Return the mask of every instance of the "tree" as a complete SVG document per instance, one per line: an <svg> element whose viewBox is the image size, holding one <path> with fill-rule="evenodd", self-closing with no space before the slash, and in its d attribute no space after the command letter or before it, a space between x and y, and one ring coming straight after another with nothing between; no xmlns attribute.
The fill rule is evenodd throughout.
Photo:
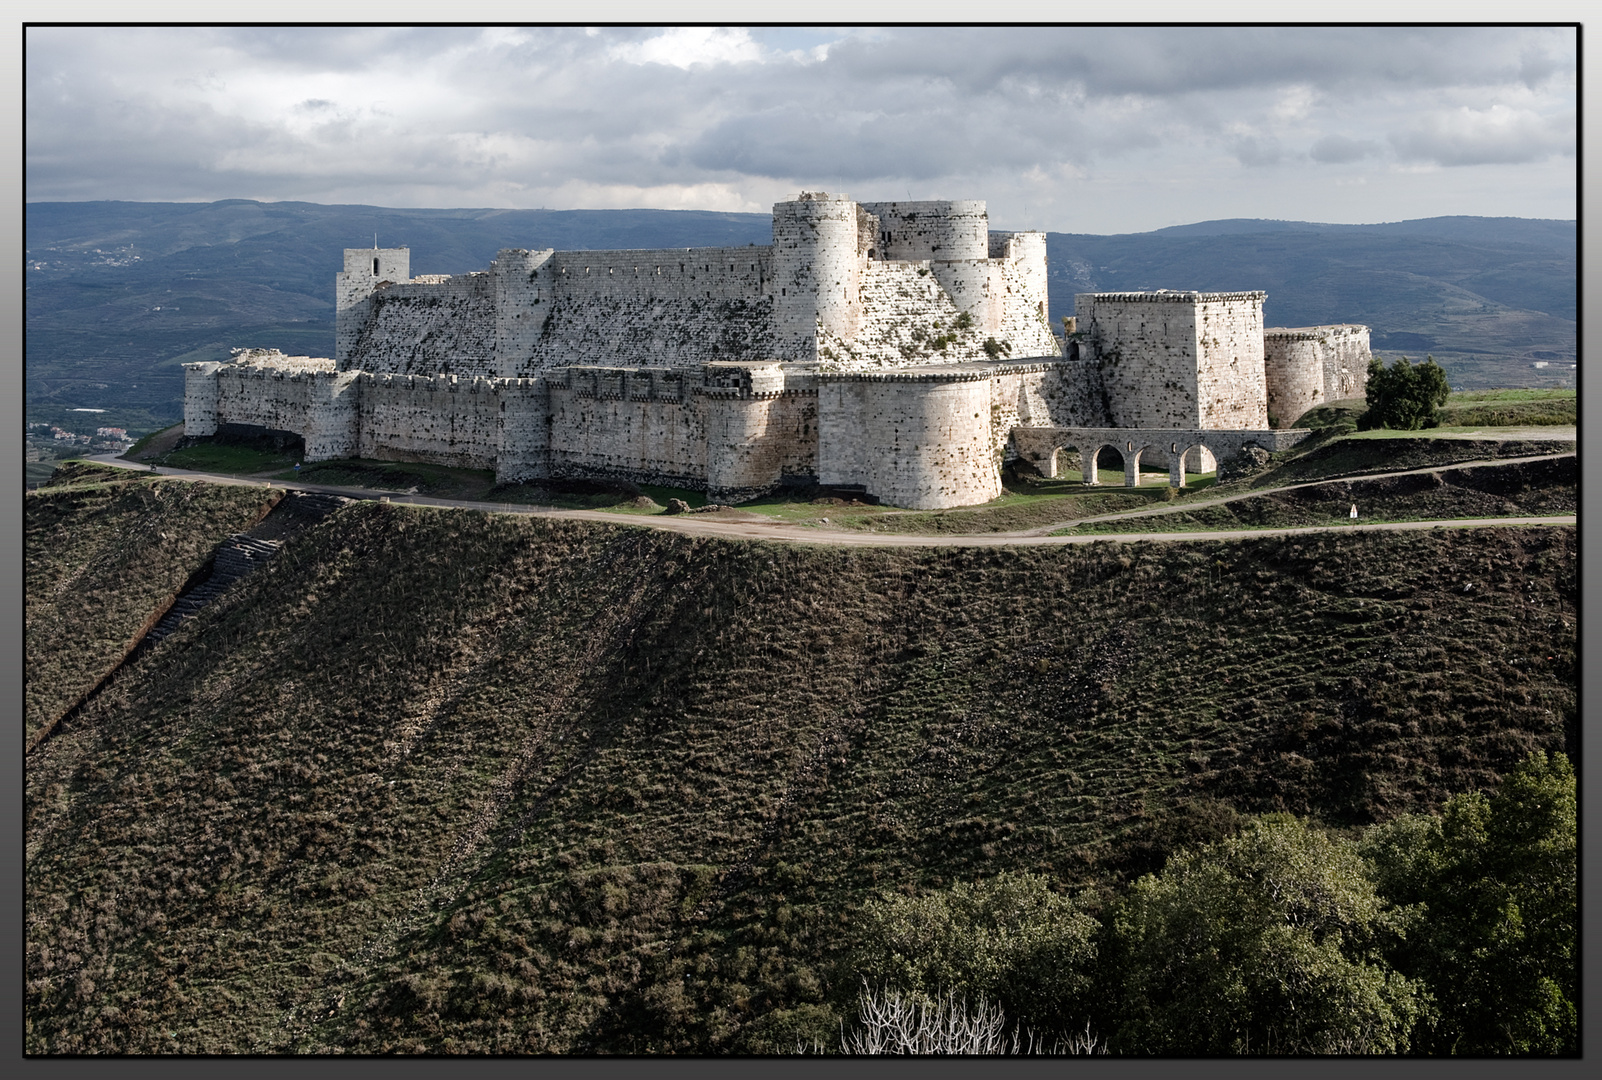
<svg viewBox="0 0 1602 1080"><path fill-rule="evenodd" d="M1450 389L1444 369L1429 356L1423 365L1414 366L1403 356L1388 370L1379 356L1373 356L1370 361L1366 394L1368 409L1359 423L1363 429L1386 428L1401 430L1414 430L1437 425L1437 408L1446 402Z"/></svg>
<svg viewBox="0 0 1602 1080"><path fill-rule="evenodd" d="M1415 1049L1431 1052L1469 1054L1577 1054L1578 1024L1576 789L1573 768L1563 755L1532 754L1490 797L1474 792L1453 797L1438 818L1406 816L1368 831L1361 846L1379 889L1395 901L1416 905L1422 914L1414 931L1392 951L1397 965L1432 988L1440 1020Z"/></svg>
<svg viewBox="0 0 1602 1080"><path fill-rule="evenodd" d="M1095 935L1100 925L1071 898L1052 892L1046 877L1025 873L1005 873L990 880L956 885L948 890L919 897L869 901L863 912L866 947L858 958L857 970L875 986L889 986L932 1003L953 992L971 1000L994 1002L1010 1016L1039 1030L1057 1030L1083 1018L1074 1014L1090 986L1089 969L1096 956Z"/></svg>
<svg viewBox="0 0 1602 1080"><path fill-rule="evenodd" d="M1113 964L1122 974L1123 991L1118 1003L1119 1026L1111 1041L1115 1052L1163 1055L1389 1053L1408 1050L1408 1035L1425 1007L1417 986L1391 968L1380 953L1387 938L1404 928L1405 913L1392 911L1377 894L1354 845L1320 831L1287 814L1256 819L1235 837L1170 859L1161 874L1142 876L1113 911Z"/></svg>

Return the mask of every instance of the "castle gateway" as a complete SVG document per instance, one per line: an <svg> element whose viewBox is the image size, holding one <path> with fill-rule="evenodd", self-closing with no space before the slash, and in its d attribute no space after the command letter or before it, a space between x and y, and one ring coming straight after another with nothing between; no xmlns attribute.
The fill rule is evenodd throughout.
<svg viewBox="0 0 1602 1080"><path fill-rule="evenodd" d="M842 195L805 193L774 206L771 246L623 251L502 250L487 270L456 276L410 274L409 249L348 249L337 281L336 349L330 360L243 348L230 363L186 363L185 432L200 437L234 424L302 435L307 461L357 457L494 469L498 480L614 479L704 490L716 501L739 502L788 486L819 484L863 491L890 505L928 509L983 503L1000 495L1000 466L1022 455L1054 474L1057 448L1098 440L1135 456L1125 480L1133 483L1141 462L1207 471L1216 448L1249 440L1273 450L1305 433L1282 430L1319 402L1363 393L1368 363L1368 328L1351 325L1264 331L1261 292L1081 294L1065 349L1047 321L1045 234L990 232L983 201L857 203Z"/></svg>

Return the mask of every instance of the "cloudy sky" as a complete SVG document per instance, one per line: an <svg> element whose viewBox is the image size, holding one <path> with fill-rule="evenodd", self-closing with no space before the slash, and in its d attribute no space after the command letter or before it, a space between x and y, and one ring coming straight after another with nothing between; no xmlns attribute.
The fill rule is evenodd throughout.
<svg viewBox="0 0 1602 1080"><path fill-rule="evenodd" d="M860 199L983 198L994 226L1113 234L1230 216L1366 223L1451 214L1561 218L1576 217L1577 34L1566 28L1046 28L264 29L33 27L25 35L25 193L28 200L297 200L415 207L684 208L761 212L799 189L841 191Z"/></svg>

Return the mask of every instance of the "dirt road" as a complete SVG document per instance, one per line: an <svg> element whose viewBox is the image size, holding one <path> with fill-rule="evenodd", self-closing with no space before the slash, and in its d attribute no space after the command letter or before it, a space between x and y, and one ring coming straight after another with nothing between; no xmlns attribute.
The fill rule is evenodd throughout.
<svg viewBox="0 0 1602 1080"><path fill-rule="evenodd" d="M855 547L990 547L1085 544L1103 542L1228 540L1268 536L1286 536L1338 531L1397 531L1439 528L1466 528L1577 524L1575 515L1434 520L1416 522L1335 524L1331 526L1204 531L1113 533L1053 536L1046 533L1056 525L1019 532L964 535L919 535L869 534L775 521L741 510L682 515L627 515L595 510L571 510L516 504L440 499L417 495L386 495L366 489L242 478L166 467L154 468L103 455L88 459L100 464L174 477L229 485L323 492L364 500L384 499L396 503L441 507L458 507L493 513L514 513L664 529L690 535ZM1186 510L1307 485L1297 484L1172 509ZM1079 524L1122 517L1149 516L1155 511L1141 511L1082 520ZM1349 481L1406 475L1398 472L1339 478ZM1462 468L1536 458L1463 463L1449 468ZM1444 471L1425 468L1415 472ZM1155 512L1171 512L1166 506Z"/></svg>

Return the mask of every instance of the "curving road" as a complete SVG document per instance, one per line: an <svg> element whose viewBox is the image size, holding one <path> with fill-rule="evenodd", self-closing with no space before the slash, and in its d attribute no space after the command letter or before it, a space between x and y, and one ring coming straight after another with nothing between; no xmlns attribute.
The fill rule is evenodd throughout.
<svg viewBox="0 0 1602 1080"><path fill-rule="evenodd" d="M753 513L735 510L685 515L622 515L610 512L438 498L416 495L386 495L368 489L254 479L131 463L106 454L88 458L96 463L136 471L233 486L268 487L329 493L362 500L383 500L414 505L467 508L492 513L524 514L663 529L690 535L856 547L991 547L1082 544L1110 542L1226 540L1345 531L1405 531L1425 529L1525 526L1575 526L1576 515L1429 520L1425 521L1206 531L1107 533L1052 536L1049 531L1071 525L1185 511L1331 481L1306 482L1183 505L1088 518L1015 532L960 535L918 535L861 533L772 520ZM1343 483L1514 462L1575 456L1571 453L1470 462L1432 468L1332 478Z"/></svg>

